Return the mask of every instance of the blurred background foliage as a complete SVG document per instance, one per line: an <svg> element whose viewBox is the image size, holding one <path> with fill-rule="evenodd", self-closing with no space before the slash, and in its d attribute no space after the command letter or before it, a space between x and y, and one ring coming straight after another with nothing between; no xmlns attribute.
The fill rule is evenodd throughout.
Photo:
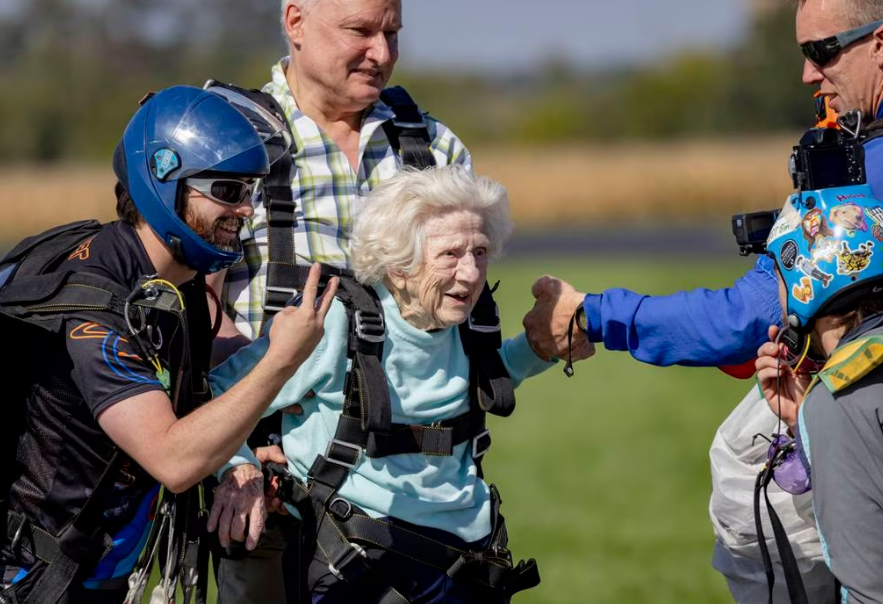
<svg viewBox="0 0 883 604"><path fill-rule="evenodd" d="M212 11L195 0L28 0L0 14L0 162L9 163L88 161L107 158L142 92L180 82L201 85L208 76L258 88L269 78L269 66L286 52L278 31L278 3L212 0ZM659 57L655 64L592 70L550 57L539 69L495 75L398 68L393 81L406 86L424 109L444 118L467 143L527 145L684 138L783 131L794 132L805 127L810 119L808 92L798 80L802 62L793 38L793 6L785 2L771 10L758 12L744 41L725 50L696 49Z"/></svg>

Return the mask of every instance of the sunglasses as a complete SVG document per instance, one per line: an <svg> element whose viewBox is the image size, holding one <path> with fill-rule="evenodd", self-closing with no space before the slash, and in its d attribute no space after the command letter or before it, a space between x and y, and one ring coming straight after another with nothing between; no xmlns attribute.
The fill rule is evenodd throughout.
<svg viewBox="0 0 883 604"><path fill-rule="evenodd" d="M804 56L818 67L822 67L835 58L840 51L864 37L870 34L883 24L883 19L819 40L809 41L799 45Z"/></svg>
<svg viewBox="0 0 883 604"><path fill-rule="evenodd" d="M238 205L251 195L254 183L245 182L240 180L230 179L192 178L188 178L183 181L185 185L199 192L209 198L220 203L228 205Z"/></svg>

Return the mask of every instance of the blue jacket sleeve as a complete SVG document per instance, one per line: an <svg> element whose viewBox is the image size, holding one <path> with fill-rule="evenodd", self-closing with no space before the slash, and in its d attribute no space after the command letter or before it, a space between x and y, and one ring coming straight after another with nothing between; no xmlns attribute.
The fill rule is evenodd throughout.
<svg viewBox="0 0 883 604"><path fill-rule="evenodd" d="M623 289L612 289L599 294L588 294L584 301L590 342L602 342L607 350L627 350L638 360L655 365L719 366L743 363L754 357L759 346L767 340L768 325L781 323L781 309L778 298L778 284L772 260L762 255L751 270L728 288L717 290L700 289L663 296L646 296Z"/></svg>

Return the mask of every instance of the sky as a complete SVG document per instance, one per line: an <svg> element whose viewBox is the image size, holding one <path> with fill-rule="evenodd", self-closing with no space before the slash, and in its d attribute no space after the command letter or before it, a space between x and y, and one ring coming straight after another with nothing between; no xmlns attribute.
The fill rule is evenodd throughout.
<svg viewBox="0 0 883 604"><path fill-rule="evenodd" d="M404 31L400 39L401 63L434 67L471 67L479 69L517 70L554 59L594 68L613 63L647 63L667 54L687 48L721 48L734 44L746 31L749 17L748 0L403 0Z"/></svg>
<svg viewBox="0 0 883 604"><path fill-rule="evenodd" d="M715 49L733 45L744 33L747 27L749 0L403 0L405 30L401 38L401 64L410 66L470 68L480 71L517 71L553 60L594 68L612 64L652 62L660 57L686 48ZM28 0L0 0L0 16L20 5ZM276 3L280 0L243 0Z"/></svg>

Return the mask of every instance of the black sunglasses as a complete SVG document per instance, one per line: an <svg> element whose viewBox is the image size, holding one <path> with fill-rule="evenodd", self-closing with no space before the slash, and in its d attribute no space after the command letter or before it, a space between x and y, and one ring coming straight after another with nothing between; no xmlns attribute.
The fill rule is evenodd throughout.
<svg viewBox="0 0 883 604"><path fill-rule="evenodd" d="M238 205L251 195L254 184L234 179L192 178L188 178L184 181L187 186L192 188L213 200L228 205Z"/></svg>
<svg viewBox="0 0 883 604"><path fill-rule="evenodd" d="M822 67L836 57L839 52L860 39L870 34L883 24L883 19L819 40L810 41L800 44L800 48L804 56L817 66Z"/></svg>

